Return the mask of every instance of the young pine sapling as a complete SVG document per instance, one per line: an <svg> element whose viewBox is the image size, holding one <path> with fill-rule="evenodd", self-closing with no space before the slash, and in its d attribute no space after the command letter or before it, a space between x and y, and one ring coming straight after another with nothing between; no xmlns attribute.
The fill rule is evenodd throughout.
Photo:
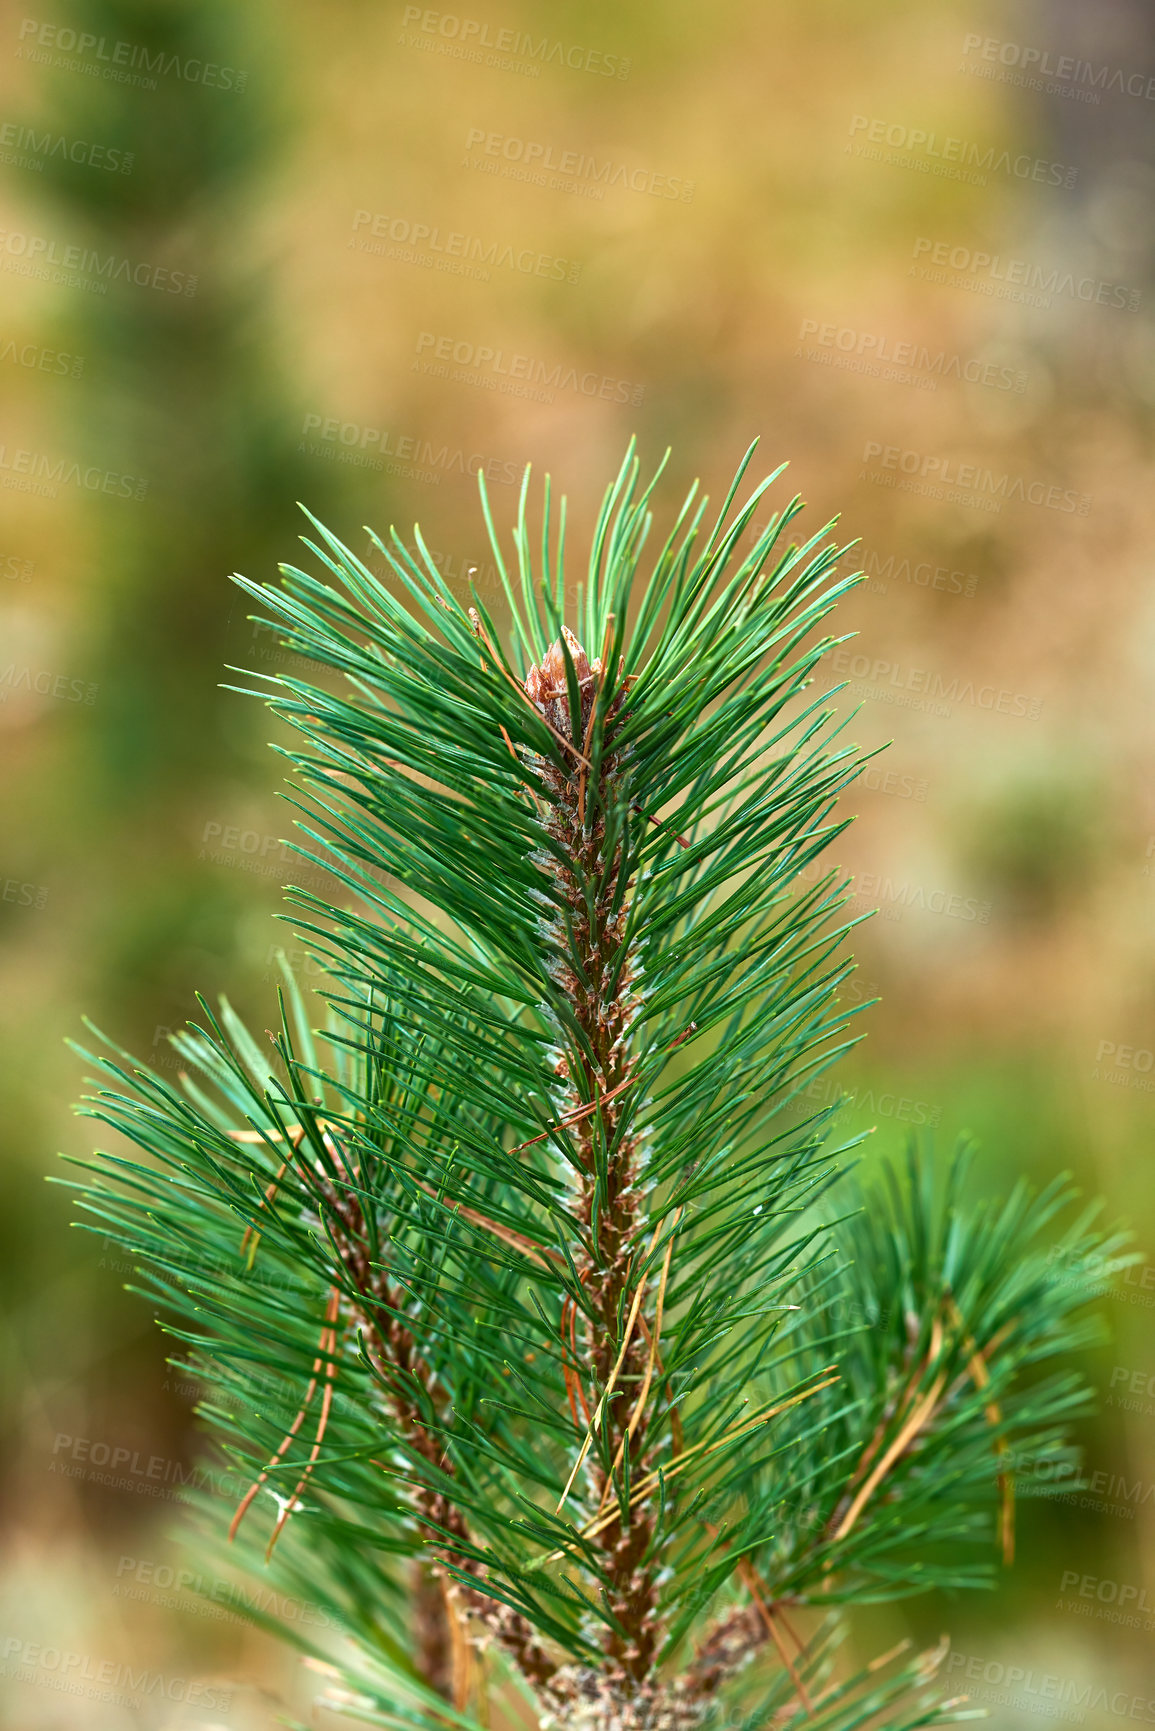
<svg viewBox="0 0 1155 1731"><path fill-rule="evenodd" d="M337 1668L327 1704L400 1731L524 1721L525 1713L592 1731L689 1731L698 1726L917 1727L964 1711L934 1691L935 1653L847 1663L834 1652L846 1606L989 1582L1012 1554L1016 1469L1071 1459L1064 1428L1087 1398L1076 1375L1049 1363L1089 1339L1086 1299L1123 1258L1086 1211L1055 1227L1072 1194L1062 1180L994 1205L968 1201L964 1161L910 1160L833 1208L841 1154L828 1140L835 1106L808 1108L804 1089L848 1044L845 882L811 867L843 826L834 804L863 765L813 683L833 640L818 630L849 585L827 527L799 545L787 540L799 500L753 528L772 475L737 506L749 452L714 522L693 491L644 574L653 480L640 491L632 448L598 515L583 586L566 586L564 500L555 526L547 480L539 538L531 539L525 485L508 563L481 490L503 600L460 602L421 540L375 542L385 580L317 524L318 576L285 567L281 588L239 580L292 651L332 671L329 684L272 677L270 707L303 737L290 757L303 853L333 875L333 896L290 890L297 929L324 975L308 1000L287 968L271 1045L254 1038L226 1003L173 1040L188 1070L177 1086L110 1049L88 1108L138 1150L97 1156L85 1206L128 1251L207 1391L202 1417L246 1484L227 1534L251 1567L324 1611L332 1639L290 1626L314 1662Z"/></svg>

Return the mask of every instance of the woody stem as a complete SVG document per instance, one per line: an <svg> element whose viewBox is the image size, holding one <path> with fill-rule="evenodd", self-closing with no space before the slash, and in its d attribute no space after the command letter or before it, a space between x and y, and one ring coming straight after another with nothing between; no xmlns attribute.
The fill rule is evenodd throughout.
<svg viewBox="0 0 1155 1731"><path fill-rule="evenodd" d="M621 840L607 839L605 813L613 807L621 764L612 749L612 708L597 780L576 760L564 770L546 763L540 771L552 797L547 821L554 847L550 868L562 907L568 954L555 973L582 1037L566 1067L570 1131L578 1169L577 1208L588 1246L575 1259L585 1303L583 1382L603 1392L612 1378L637 1287L638 1244L644 1221L638 1142L631 1128L632 1028L639 1004L633 989L634 957L624 945L630 893ZM652 1669L657 1644L655 1570L648 1558L654 1527L644 1499L636 1499L624 1519L616 1517L598 1533L607 1608L613 1621L603 1641L612 1672L629 1691L641 1684ZM587 1469L594 1503L611 1509L619 1499L609 1479L612 1462L621 1459L616 1483L637 1482L645 1473L646 1433L644 1418L627 1434L633 1401L644 1376L648 1351L644 1329L634 1326L608 1397ZM577 741L587 739L596 691L590 680L584 693ZM568 713L556 703L557 719L568 725Z"/></svg>

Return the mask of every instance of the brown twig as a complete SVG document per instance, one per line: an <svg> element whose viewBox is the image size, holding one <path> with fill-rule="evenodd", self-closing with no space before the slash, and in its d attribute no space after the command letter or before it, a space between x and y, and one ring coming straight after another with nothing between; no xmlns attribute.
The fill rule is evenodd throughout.
<svg viewBox="0 0 1155 1731"><path fill-rule="evenodd" d="M792 1626L786 1614L782 1601L777 1601L774 1606L775 1613L800 1652L804 1651L805 1643Z"/></svg>
<svg viewBox="0 0 1155 1731"><path fill-rule="evenodd" d="M676 1211L663 1262L656 1302L653 1332L646 1330L649 1348L643 1380L626 1428L621 1439L604 1489L599 1511L603 1508L611 1487L614 1475L619 1469L625 1448L634 1436L642 1418L652 1382L661 1330L666 1289L676 1232L683 1210L680 1206Z"/></svg>
<svg viewBox="0 0 1155 1731"><path fill-rule="evenodd" d="M445 1202L432 1186L419 1179L415 1183L430 1197L440 1202L447 1211L460 1215L471 1223L486 1230L543 1267L548 1268L561 1264L564 1260L558 1252L540 1248L531 1239L511 1228L506 1227L475 1209L461 1202Z"/></svg>
<svg viewBox="0 0 1155 1731"><path fill-rule="evenodd" d="M313 1446L300 1479L281 1511L269 1540L266 1552L267 1562L277 1541L308 1481L321 1449L331 1409L336 1369L337 1331L340 1297L339 1288L333 1287L326 1316L328 1327L322 1334L321 1349L327 1356L324 1368L325 1379L318 1425Z"/></svg>
<svg viewBox="0 0 1155 1731"><path fill-rule="evenodd" d="M842 1499L827 1522L826 1534L837 1539L848 1510L858 1501L857 1497L847 1501L867 1472L884 1441L891 1424L901 1421L904 1425L912 1402L917 1402L919 1386L941 1350L942 1332L940 1319L936 1316L933 1323L931 1339L927 1352L893 1403L887 1403L845 1489Z"/></svg>
<svg viewBox="0 0 1155 1731"><path fill-rule="evenodd" d="M813 1704L802 1679L788 1653L778 1631L774 1615L778 1608L775 1604L767 1605L760 1590L762 1586L755 1571L745 1558L740 1558L737 1563L737 1572L750 1595L773 1641L781 1659L791 1678L799 1698L808 1714L813 1712ZM712 1523L704 1522L705 1529L725 1551L730 1547L721 1537L719 1529Z"/></svg>
<svg viewBox="0 0 1155 1731"><path fill-rule="evenodd" d="M285 1456L302 1424L315 1393L331 1333L334 1339L333 1350L335 1354L335 1334L334 1329L339 1301L339 1291L335 1286L331 1292L325 1320L306 1393L297 1414L283 1440L267 1465L242 1500L231 1522L228 1534L229 1543L233 1542L245 1514L262 1487Z"/></svg>
<svg viewBox="0 0 1155 1731"><path fill-rule="evenodd" d="M649 822L662 829L669 827L668 823L651 814L644 814ZM692 844L685 837L676 832L675 839L682 848L688 850ZM640 806L635 805L634 809L638 811L639 815L643 815Z"/></svg>
<svg viewBox="0 0 1155 1731"><path fill-rule="evenodd" d="M711 1454L731 1444L744 1434L840 1380L838 1372L792 1397L755 1414L712 1442L703 1441L684 1450L668 1465L646 1474L632 1489L639 1496L647 1495L664 1481L668 1481L698 1454ZM596 1536L620 1516L616 1507L602 1515L595 1516L578 1530L582 1537ZM547 1562L564 1559L565 1553L556 1550L543 1560Z"/></svg>
<svg viewBox="0 0 1155 1731"><path fill-rule="evenodd" d="M628 1077L613 1089L604 1094L600 1094L591 1102L586 1103L565 1114L546 1130L537 1136L516 1146L509 1151L512 1156L544 1140L560 1128L567 1128L586 1119L601 1107L616 1098L632 1084L634 1077Z"/></svg>
<svg viewBox="0 0 1155 1731"><path fill-rule="evenodd" d="M406 1444L433 1470L453 1476L442 1443L431 1434L408 1384L419 1382L435 1408L443 1394L400 1316L399 1295L390 1288L386 1272L371 1263L361 1205L355 1190L356 1174L327 1125L317 1120L339 1176L351 1186L345 1194L321 1173L307 1173L319 1189L318 1205L330 1212L333 1243L357 1298L352 1300L354 1322L361 1330L369 1360L383 1380ZM465 1641L463 1618L466 1608L509 1653L525 1677L556 1707L564 1700L553 1681L558 1667L523 1614L475 1589L449 1582L449 1598L442 1600L452 1663L448 1691L455 1699L469 1688L468 1654L462 1671L460 1643ZM243 1501L230 1527L230 1539L270 1472L279 1465L304 1421L325 1365L325 1388L314 1443L300 1480L281 1513L270 1543L269 1551L295 1507L319 1456L332 1406L340 1290L334 1287L308 1389L288 1435ZM470 1558L471 1541L466 1520L445 1490L433 1482L412 1484L418 1522L429 1550L431 1566L444 1582L446 1566L459 1568L481 1580L485 1569ZM291 1124L284 1133L234 1132L234 1139L245 1142L290 1140L300 1158L304 1127ZM477 1214L476 1223L502 1234L499 1224ZM373 1463L391 1472L383 1460Z"/></svg>
<svg viewBox="0 0 1155 1731"><path fill-rule="evenodd" d="M571 1297L567 1297L562 1308L561 1327L563 1372L575 1430L581 1429L574 1396L575 1392L581 1404L587 1426L591 1423L590 1411L577 1367L578 1359L576 1340L576 1301ZM567 1316L568 1320L568 1342L567 1337ZM571 1352L573 1363L569 1362Z"/></svg>
<svg viewBox="0 0 1155 1731"><path fill-rule="evenodd" d="M559 1513L569 1495L571 1488L592 1444L593 1438L601 1422L623 1364L636 1321L645 1285L644 1275L638 1282L617 1359L587 1431L586 1436L555 1511ZM652 1252L660 1227L652 1238L647 1254Z"/></svg>
<svg viewBox="0 0 1155 1731"><path fill-rule="evenodd" d="M474 1680L474 1668L473 1649L466 1635L464 1611L459 1601L461 1596L454 1583L442 1578L441 1585L451 1642L452 1702L459 1714L466 1708Z"/></svg>
<svg viewBox="0 0 1155 1731"><path fill-rule="evenodd" d="M743 1561L738 1567L738 1571L765 1623L781 1659L791 1678L801 1702L808 1713L813 1713L813 1704L800 1674L796 1669L778 1631L774 1613L778 1608L768 1606L761 1597L752 1568Z"/></svg>
<svg viewBox="0 0 1155 1731"><path fill-rule="evenodd" d="M1007 1450L1005 1437L995 1434L995 1452L1002 1465L997 1478L1000 1495L1000 1541L1004 1564L1009 1567L1014 1561L1015 1536L1015 1507L1013 1475L1006 1466ZM968 1371L980 1393L989 1388L991 1380L985 1357L969 1333L952 1295L947 1302L963 1341L964 1350L968 1355ZM1003 1421L1003 1416L998 1402L992 1399L983 1406L985 1414L996 1434ZM988 1352L995 1344L991 1341Z"/></svg>
<svg viewBox="0 0 1155 1731"><path fill-rule="evenodd" d="M281 1141L287 1139L292 1143L292 1153L280 1166L274 1177L265 1190L263 1200L258 1206L258 1214L265 1205L271 1205L281 1182L305 1134L304 1126L294 1124L288 1127L284 1136L281 1132L241 1131L228 1132L229 1138L243 1144L258 1144L268 1141ZM251 1267L260 1235L255 1225L251 1223L246 1228L241 1240L240 1251L244 1255L251 1241L253 1246L248 1260Z"/></svg>
<svg viewBox="0 0 1155 1731"><path fill-rule="evenodd" d="M684 1436L678 1407L674 1403L669 1409L672 1447L672 1458L676 1458L684 1450ZM639 1324L648 1346L651 1344L652 1336L643 1314L639 1318ZM665 1375L660 1353L655 1345L655 1363L659 1375Z"/></svg>
<svg viewBox="0 0 1155 1731"><path fill-rule="evenodd" d="M913 1408L895 1436L856 1494L833 1536L837 1542L846 1537L852 1529L871 1495L890 1469L906 1450L935 1412L948 1375L945 1370L940 1372L926 1395L916 1401Z"/></svg>
<svg viewBox="0 0 1155 1731"><path fill-rule="evenodd" d="M565 1114L545 1131L511 1149L510 1154L516 1154L544 1140L558 1129L571 1127L589 1117L602 1106L611 1102L629 1087L635 1078L630 1076L604 1094L599 1094L593 1101L585 1103ZM697 1030L697 1022L690 1022L680 1035L672 1041L668 1050L672 1051Z"/></svg>

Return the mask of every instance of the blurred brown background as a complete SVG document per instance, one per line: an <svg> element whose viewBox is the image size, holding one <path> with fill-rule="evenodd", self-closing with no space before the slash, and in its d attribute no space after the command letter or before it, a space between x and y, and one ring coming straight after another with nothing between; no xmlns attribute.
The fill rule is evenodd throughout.
<svg viewBox="0 0 1155 1731"><path fill-rule="evenodd" d="M147 1059L166 1061L163 1031L192 1013L194 987L264 1013L288 821L261 707L221 689L229 665L294 672L226 579L296 558L300 499L363 552L362 524L420 523L451 581L475 563L488 582L473 472L485 466L499 519L509 520L525 460L569 491L574 552L632 431L648 464L674 446L665 509L696 475L716 497L752 435L808 501L811 531L837 511L870 579L842 611L854 738L893 742L854 798L859 820L835 851L878 916L859 933L859 993L883 998L845 1072L849 1122L893 1150L913 1127L978 1136L986 1186L1069 1168L1152 1248L1149 1129L1155 1078L1155 796L1152 792L1155 16L1141 1L785 6L469 1L470 11L300 0L52 0L0 13L0 384L0 696L4 829L0 868L5 1402L0 1686L12 1728L271 1727L287 1709L309 1720L321 1680L181 1578L179 1485L197 1451L190 1389L106 1246L70 1230L67 1197L43 1185L58 1148L84 1153L90 1130L68 1114L83 1068L63 1044L86 1013ZM904 1633L952 1639L949 1675L1003 1726L1155 1719L1155 1331L1155 1269L1139 1268L1102 1300L1114 1340L1089 1363L1101 1413L1083 1432L1092 1490L1077 1508L1021 1499L1019 1561L996 1596L873 1613L861 1623L864 1650Z"/></svg>

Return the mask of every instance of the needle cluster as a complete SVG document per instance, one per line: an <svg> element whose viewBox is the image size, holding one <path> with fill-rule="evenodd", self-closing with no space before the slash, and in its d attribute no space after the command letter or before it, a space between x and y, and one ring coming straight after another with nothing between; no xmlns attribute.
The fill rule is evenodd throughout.
<svg viewBox="0 0 1155 1731"><path fill-rule="evenodd" d="M802 1087L851 1041L844 883L806 871L844 826L835 803L862 766L816 680L833 639L822 626L848 585L830 529L793 541L797 498L754 529L773 475L737 503L749 452L715 520L693 491L644 572L652 499L631 450L603 505L577 592L565 578L565 507L554 521L548 481L536 543L524 487L509 560L482 498L505 598L497 610L451 592L421 538L373 540L385 578L317 524L314 573L286 567L280 587L239 580L290 649L333 672L327 685L278 676L265 696L302 739L289 756L302 854L333 874L332 897L290 890L295 929L324 970L324 991L307 999L288 970L271 1041L258 1042L226 1003L174 1038L188 1069L177 1086L108 1048L86 1109L122 1139L94 1160L83 1198L98 1231L119 1238L207 1392L201 1416L247 1491L203 1518L251 1566L322 1609L335 1634L305 1649L338 1677L326 1700L373 1723L414 1731L483 1725L522 1696L542 1719L605 1731L693 1731L700 1726L916 1727L960 1711L934 1694L935 1654L849 1662L835 1650L847 1605L989 1582L1013 1554L1016 1472L1063 1456L1086 1391L1058 1359L1090 1338L1082 1307L1122 1260L1063 1184L973 1203L965 1163L912 1155L859 1204L829 1137L834 1110L799 1112Z"/></svg>

